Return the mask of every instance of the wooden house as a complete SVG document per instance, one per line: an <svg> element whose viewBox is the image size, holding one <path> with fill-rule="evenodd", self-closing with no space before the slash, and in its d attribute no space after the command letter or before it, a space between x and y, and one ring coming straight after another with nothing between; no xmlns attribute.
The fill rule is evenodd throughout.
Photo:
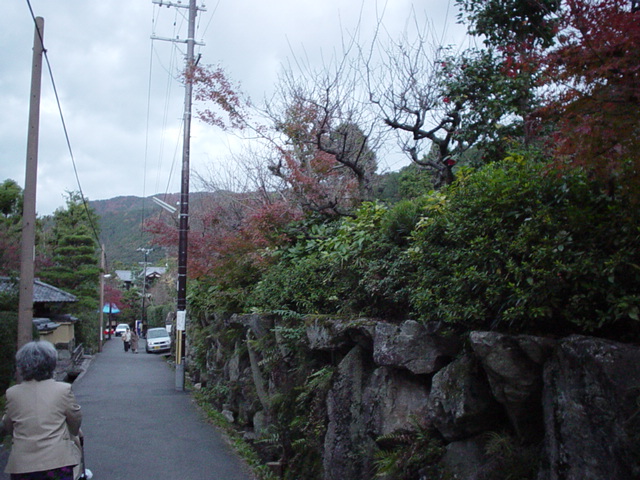
<svg viewBox="0 0 640 480"><path fill-rule="evenodd" d="M33 294L33 322L40 338L49 341L58 347L72 350L75 346L75 323L79 320L71 315L59 313L65 304L77 302L77 298L71 294L35 278ZM0 277L0 293L12 293L17 295L19 287L18 280L7 277Z"/></svg>

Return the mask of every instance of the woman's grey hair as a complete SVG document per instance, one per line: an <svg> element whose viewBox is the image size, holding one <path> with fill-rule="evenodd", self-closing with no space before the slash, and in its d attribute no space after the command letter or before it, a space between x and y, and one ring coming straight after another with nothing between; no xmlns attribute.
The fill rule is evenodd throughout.
<svg viewBox="0 0 640 480"><path fill-rule="evenodd" d="M26 344L17 351L16 358L16 364L18 372L24 381L35 380L40 381L52 378L57 362L57 352L54 346L48 341L33 341Z"/></svg>

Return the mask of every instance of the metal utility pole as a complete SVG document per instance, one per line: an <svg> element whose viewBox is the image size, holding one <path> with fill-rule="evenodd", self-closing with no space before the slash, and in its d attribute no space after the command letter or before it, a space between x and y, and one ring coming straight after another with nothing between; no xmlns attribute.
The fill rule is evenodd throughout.
<svg viewBox="0 0 640 480"><path fill-rule="evenodd" d="M180 206L179 229L178 264L177 299L176 326L176 367L175 390L184 391L185 375L185 367L184 362L186 337L185 333L187 316L186 301L187 273L188 229L189 205L190 149L191 112L192 104L192 73L195 66L194 51L195 43L195 23L198 10L204 10L196 6L196 0L189 0L189 7L176 3L167 2L163 0L153 0L153 3L163 6L189 9L187 48L185 67L184 127ZM171 38L170 41L179 41Z"/></svg>
<svg viewBox="0 0 640 480"><path fill-rule="evenodd" d="M33 49L31 87L25 181L23 208L23 222L21 240L21 259L19 293L17 347L20 347L32 340L34 266L35 254L36 195L38 152L40 104L42 63L42 58L44 50L43 39L44 19L38 16L36 20Z"/></svg>

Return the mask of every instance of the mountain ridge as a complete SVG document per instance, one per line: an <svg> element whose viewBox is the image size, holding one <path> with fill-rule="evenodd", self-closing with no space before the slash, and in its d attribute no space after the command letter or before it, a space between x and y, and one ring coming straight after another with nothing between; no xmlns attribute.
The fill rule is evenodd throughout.
<svg viewBox="0 0 640 480"><path fill-rule="evenodd" d="M144 253L137 250L142 248L147 249L152 248L152 235L144 231L142 227L145 221L162 213L172 215L153 202L152 198L156 197L173 206L179 207L180 193L160 194L142 197L132 195L118 196L110 199L96 200L90 200L89 205L98 214L100 230L100 240L105 249L107 260L107 268L111 271L115 266L122 267L130 267L144 262ZM194 211L203 207L200 200L217 195L209 192L193 192L189 194L190 204ZM148 254L147 261L151 264L165 264L166 251L162 248L156 247Z"/></svg>

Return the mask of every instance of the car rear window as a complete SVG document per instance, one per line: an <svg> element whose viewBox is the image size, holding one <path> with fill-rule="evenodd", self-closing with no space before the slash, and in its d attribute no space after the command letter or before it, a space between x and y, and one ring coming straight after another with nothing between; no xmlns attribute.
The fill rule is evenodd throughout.
<svg viewBox="0 0 640 480"><path fill-rule="evenodd" d="M147 333L147 338L154 338L169 337L169 336L168 332L164 329L149 329Z"/></svg>

